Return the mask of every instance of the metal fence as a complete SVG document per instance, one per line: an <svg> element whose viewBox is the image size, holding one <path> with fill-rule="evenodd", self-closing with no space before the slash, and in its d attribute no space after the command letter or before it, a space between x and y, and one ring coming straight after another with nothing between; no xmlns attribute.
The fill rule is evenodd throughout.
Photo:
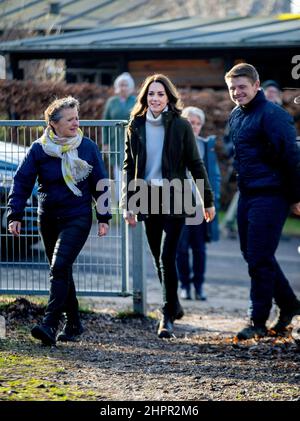
<svg viewBox="0 0 300 421"><path fill-rule="evenodd" d="M101 151L110 179L114 179L117 185L112 207L113 218L111 224L109 235L102 238L97 237L97 220L94 221L88 240L73 266L74 279L78 295L91 296L125 296L132 295L134 311L144 314L146 302L144 264L144 246L143 233L140 226L132 232L132 248L130 247L128 229L118 208L118 201L120 193L120 169L123 158L123 149L125 121L80 120L80 125L84 135L94 140ZM8 194L16 168L25 155L29 145L41 135L45 125L45 121L0 121L0 237L1 241L0 272L0 294L6 294L39 295L48 294L49 286L48 274L49 266L39 236L37 228L37 192L35 187L31 197L28 201L20 238L13 238L7 230L6 209ZM130 265L132 278L129 273L129 256L133 257Z"/></svg>

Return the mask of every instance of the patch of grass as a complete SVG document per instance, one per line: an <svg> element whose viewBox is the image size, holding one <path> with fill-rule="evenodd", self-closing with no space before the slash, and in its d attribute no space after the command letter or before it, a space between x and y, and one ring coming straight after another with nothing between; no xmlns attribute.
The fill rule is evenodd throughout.
<svg viewBox="0 0 300 421"><path fill-rule="evenodd" d="M115 317L119 319L125 320L126 319L137 319L146 317L142 315L131 310L125 310L123 311L119 311L116 315Z"/></svg>
<svg viewBox="0 0 300 421"><path fill-rule="evenodd" d="M32 377L34 378L20 379L12 381L9 380L5 382L3 386L0 386L0 392L1 400L11 400L15 401L19 400L34 401L38 400L41 401L55 401L78 400L95 400L95 393L91 391L81 391L77 388L63 385L59 385L42 379Z"/></svg>
<svg viewBox="0 0 300 421"><path fill-rule="evenodd" d="M283 229L283 234L288 235L296 236L300 236L300 218L295 218L289 217L286 222Z"/></svg>
<svg viewBox="0 0 300 421"><path fill-rule="evenodd" d="M158 319L158 315L157 311L152 311L147 313L147 317L152 320L156 320Z"/></svg>
<svg viewBox="0 0 300 421"><path fill-rule="evenodd" d="M33 355L24 355L18 352L12 350L17 348L12 340L5 341L4 350L1 354L0 359L0 400L5 401L11 401L24 400L28 401L39 400L61 401L70 400L96 400L95 392L86 388L82 390L77 386L65 382L61 374L65 372L65 368L62 365L62 361L58 358L49 357L49 355L35 354L35 350L31 350ZM52 351L44 351L50 353Z"/></svg>
<svg viewBox="0 0 300 421"><path fill-rule="evenodd" d="M47 296L27 295L22 296L18 295L1 295L0 298L0 311L5 310L13 303L19 298L23 298L34 304L45 306L48 300Z"/></svg>
<svg viewBox="0 0 300 421"><path fill-rule="evenodd" d="M83 300L79 299L79 311L82 313L87 314L91 314L95 313L94 308L94 306L92 302L88 302L88 303Z"/></svg>
<svg viewBox="0 0 300 421"><path fill-rule="evenodd" d="M1 299L0 304L0 312L5 312L7 310L11 303L7 301L5 302L4 300L4 303Z"/></svg>

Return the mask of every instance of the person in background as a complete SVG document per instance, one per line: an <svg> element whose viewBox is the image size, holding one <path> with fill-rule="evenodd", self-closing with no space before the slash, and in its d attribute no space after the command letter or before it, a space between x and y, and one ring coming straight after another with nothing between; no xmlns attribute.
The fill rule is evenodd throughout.
<svg viewBox="0 0 300 421"><path fill-rule="evenodd" d="M206 262L206 242L211 241L216 241L219 239L218 222L217 214L212 222L206 223L204 219L202 223L195 225L185 225L182 230L177 250L177 264L178 276L181 283L181 298L186 299L192 299L191 290L191 284L194 285L196 300L206 300L206 296L204 293L203 286L205 278ZM204 111L196 107L188 107L183 109L182 116L188 119L193 129L200 156L204 162L213 191L215 200L215 206L217 210L220 197L220 182L221 180L220 171L215 151L215 136L210 136L207 138L200 137L200 133L205 121L205 116ZM190 266L189 257L190 248L192 251L192 267Z"/></svg>
<svg viewBox="0 0 300 421"><path fill-rule="evenodd" d="M8 199L8 229L15 236L20 236L23 215L27 200L30 196L35 183L38 178L38 218L39 228L50 267L50 295L43 319L41 324L34 326L31 332L33 337L40 340L46 345L55 345L56 341L73 341L84 331L80 320L75 286L72 273L72 265L83 247L89 234L92 222L92 202L105 193L106 189L97 187L98 182L108 177L97 145L90 139L84 136L79 127L79 103L74 97L65 97L52 102L45 111L46 129L42 136L33 143L16 171ZM99 237L107 235L109 227L108 223L111 216L107 209L100 209L97 206L98 232ZM62 312L66 312L66 321L62 330L57 333Z"/></svg>
<svg viewBox="0 0 300 421"><path fill-rule="evenodd" d="M170 80L163 74L156 74L146 78L139 93L136 104L131 113L131 119L128 127L125 148L125 156L123 168L122 206L126 222L132 227L136 226L137 219L144 222L147 239L161 285L163 298L162 317L159 323L157 334L159 338L170 338L173 334L173 324L176 319L180 319L184 314L178 298L178 281L176 267L176 253L178 241L187 215L196 209L181 207L176 210L177 198L187 195L183 186L190 184L183 181L187 179L187 168L195 180L204 180L204 215L207 220L213 220L215 213L213 194L208 179L204 164L200 157L191 126L187 120L181 117L181 102L176 88ZM133 198L142 188L146 191L141 202L148 201L147 209L138 211L134 209ZM179 181L180 186L178 190L165 188L169 182ZM185 196L181 202L185 204Z"/></svg>
<svg viewBox="0 0 300 421"><path fill-rule="evenodd" d="M117 77L114 82L114 88L115 96L110 97L106 102L102 116L104 120L124 120L129 121L130 113L136 101L136 97L133 93L135 89L135 84L133 78L128 72L124 72ZM117 203L119 202L121 186L121 168L120 151L124 148L124 144L117 144L116 128L103 128L103 149L105 153L107 153L109 165L113 173L113 177L116 183L115 193L116 197L115 198Z"/></svg>
<svg viewBox="0 0 300 421"><path fill-rule="evenodd" d="M263 89L266 99L276 104L281 106L282 104L282 92L279 85L276 81L272 80L266 80L261 84L261 88Z"/></svg>
<svg viewBox="0 0 300 421"><path fill-rule="evenodd" d="M261 89L258 72L252 64L242 63L235 66L225 74L225 79L231 99L236 105L229 118L230 136L234 145L234 166L237 173L240 195L238 205L238 227L241 251L248 265L248 270L251 280L249 322L236 336L240 340L266 336L268 332L266 326L272 305L273 297L280 310L277 322L270 328L278 334L285 331L286 327L292 322L293 317L300 314L300 303L278 263L275 256L283 227L290 210L300 216L300 152L296 143L296 133L292 118L285 110L268 100Z"/></svg>

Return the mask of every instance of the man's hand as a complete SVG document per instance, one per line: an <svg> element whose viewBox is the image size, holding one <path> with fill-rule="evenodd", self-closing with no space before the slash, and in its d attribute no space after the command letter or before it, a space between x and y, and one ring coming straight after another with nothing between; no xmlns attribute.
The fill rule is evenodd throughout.
<svg viewBox="0 0 300 421"><path fill-rule="evenodd" d="M291 212L292 212L296 215L300 216L300 202L299 202L297 203L296 203L292 205L291 206Z"/></svg>
<svg viewBox="0 0 300 421"><path fill-rule="evenodd" d="M8 231L14 236L18 237L20 235L21 229L21 222L17 221L13 221L9 223L8 227Z"/></svg>
<svg viewBox="0 0 300 421"><path fill-rule="evenodd" d="M107 234L109 230L109 225L105 223L99 223L98 226L98 236L101 237L107 235Z"/></svg>

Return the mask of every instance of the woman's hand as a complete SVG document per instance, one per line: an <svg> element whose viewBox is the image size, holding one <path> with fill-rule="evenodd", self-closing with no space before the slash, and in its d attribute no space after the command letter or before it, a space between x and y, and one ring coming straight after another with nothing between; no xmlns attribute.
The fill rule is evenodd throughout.
<svg viewBox="0 0 300 421"><path fill-rule="evenodd" d="M132 211L125 211L124 215L123 215L125 220L131 227L135 227L137 224L136 218Z"/></svg>
<svg viewBox="0 0 300 421"><path fill-rule="evenodd" d="M211 222L214 218L216 213L214 205L213 207L207 208L205 208L204 217L206 221L207 222Z"/></svg>
<svg viewBox="0 0 300 421"><path fill-rule="evenodd" d="M105 223L99 223L98 226L98 236L101 237L107 235L107 234L109 230L109 225Z"/></svg>
<svg viewBox="0 0 300 421"><path fill-rule="evenodd" d="M8 227L8 231L14 236L18 237L20 235L21 229L21 222L19 221L13 221L9 223Z"/></svg>

